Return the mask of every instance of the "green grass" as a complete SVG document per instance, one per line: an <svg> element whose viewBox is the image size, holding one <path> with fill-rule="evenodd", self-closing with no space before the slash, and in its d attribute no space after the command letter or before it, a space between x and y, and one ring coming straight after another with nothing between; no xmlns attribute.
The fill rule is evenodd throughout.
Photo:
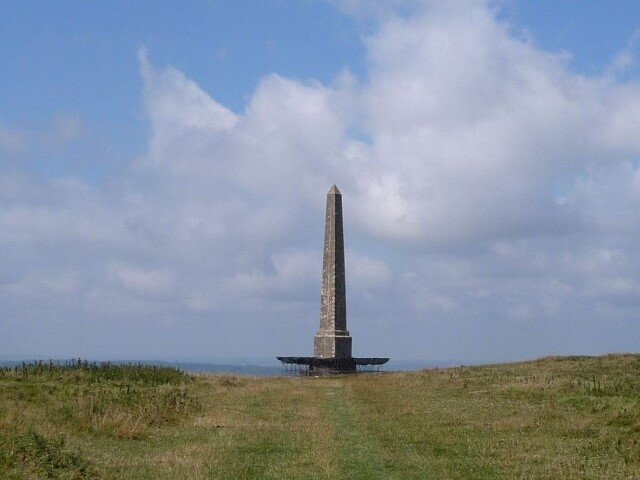
<svg viewBox="0 0 640 480"><path fill-rule="evenodd" d="M552 357L524 363L405 372L311 378L260 378L226 375L188 375L173 368L127 365L94 365L76 361L67 365L39 364L0 370L0 478L121 479L324 479L335 478L366 479L640 479L640 355L613 355L602 357Z"/></svg>

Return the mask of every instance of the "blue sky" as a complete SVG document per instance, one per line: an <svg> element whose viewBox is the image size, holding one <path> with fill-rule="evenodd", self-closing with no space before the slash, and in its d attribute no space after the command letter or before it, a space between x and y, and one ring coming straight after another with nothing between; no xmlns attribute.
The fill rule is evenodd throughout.
<svg viewBox="0 0 640 480"><path fill-rule="evenodd" d="M324 195L334 181L344 193L347 257L349 327L354 337L354 354L413 359L512 360L550 354L637 351L640 334L640 256L636 253L640 200L640 88L637 58L640 45L640 6L635 2L522 1L476 2L243 0L194 2L180 8L169 2L1 2L0 9L0 325L0 356L189 359L309 354L318 319Z"/></svg>

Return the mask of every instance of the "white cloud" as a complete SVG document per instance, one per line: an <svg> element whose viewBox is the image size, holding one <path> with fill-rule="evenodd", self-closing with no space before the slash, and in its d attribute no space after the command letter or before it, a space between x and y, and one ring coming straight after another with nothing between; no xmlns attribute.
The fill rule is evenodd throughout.
<svg viewBox="0 0 640 480"><path fill-rule="evenodd" d="M111 268L113 274L121 284L125 288L137 293L148 294L165 294L171 289L174 283L174 279L170 272L144 269L139 267L127 265L113 265Z"/></svg>
<svg viewBox="0 0 640 480"><path fill-rule="evenodd" d="M79 116L71 113L57 112L45 123L36 127L17 127L0 124L0 154L4 153L5 158L0 157L0 161L6 165L9 165L8 159L20 159L22 164L33 155L33 151L43 146L47 149L59 152L70 143L78 139L83 133L84 127Z"/></svg>
<svg viewBox="0 0 640 480"><path fill-rule="evenodd" d="M547 234L563 234L579 225L579 216L554 201L553 184L577 181L595 168L615 168L616 164L638 154L638 125L640 102L638 87L617 84L603 78L584 78L567 72L565 58L542 52L526 41L514 37L506 26L495 21L494 13L481 2L433 3L420 15L393 18L368 39L372 74L365 91L364 107L374 142L372 168L359 200L359 214L372 233L404 241L435 244Z"/></svg>
<svg viewBox="0 0 640 480"><path fill-rule="evenodd" d="M79 138L83 132L83 125L78 115L63 113L57 113L51 120L50 124L46 127L42 134L43 139L45 143L57 149L61 149L71 142Z"/></svg>
<svg viewBox="0 0 640 480"><path fill-rule="evenodd" d="M144 94L148 111L152 124L152 137L150 141L149 160L157 162L172 162L177 169L182 164L179 152L173 149L176 144L192 143L191 148L195 150L206 148L202 143L204 136L215 136L232 128L238 120L232 112L215 101L196 84L176 69L170 67L162 71L155 70L148 61L145 50L141 49L139 53L140 71L144 81Z"/></svg>
<svg viewBox="0 0 640 480"><path fill-rule="evenodd" d="M68 272L60 272L52 273L39 271L28 274L16 282L3 285L4 292L11 295L28 298L32 300L45 299L52 297L59 299L69 295L75 295L80 291L77 273Z"/></svg>
<svg viewBox="0 0 640 480"><path fill-rule="evenodd" d="M10 154L15 154L23 152L25 148L25 135L22 131L4 126L0 123L0 151L4 151Z"/></svg>
<svg viewBox="0 0 640 480"><path fill-rule="evenodd" d="M348 275L347 280L351 288L358 289L362 289L379 288L388 286L391 279L391 270L387 264L383 261L361 253L355 252L348 255L346 268L348 269Z"/></svg>
<svg viewBox="0 0 640 480"><path fill-rule="evenodd" d="M131 354L141 351L153 355L272 355L309 340L317 327L325 192L336 181L344 195L350 309L361 354L492 359L574 350L591 352L628 349L638 324L640 256L635 253L640 186L637 162L640 152L640 85L621 81L609 72L594 78L570 73L567 57L544 52L496 19L495 5L481 2L390 2L391 7L373 11L378 26L367 37L369 76L359 82L347 71L338 74L334 83L302 82L271 73L260 81L243 112L232 112L186 75L173 67L157 68L140 51L144 103L150 126L148 151L99 188L68 179L44 181L0 170L0 312L4 329L18 332L21 318L35 318L42 312L86 336L100 352L108 341L118 353L123 344L97 333L103 328L126 330ZM60 146L82 134L80 119L68 115L53 121ZM23 142L13 131L0 129L0 148L15 151ZM56 350L72 356L79 338L72 336ZM17 335L0 344L3 351L38 339L15 343ZM371 8L357 1L342 5L358 13ZM33 332L46 345L45 330ZM606 319L615 318L617 323L606 331Z"/></svg>
<svg viewBox="0 0 640 480"><path fill-rule="evenodd" d="M621 74L635 66L636 62L635 50L636 50L640 41L640 30L636 30L630 37L625 47L616 54L610 64L608 73L615 75Z"/></svg>

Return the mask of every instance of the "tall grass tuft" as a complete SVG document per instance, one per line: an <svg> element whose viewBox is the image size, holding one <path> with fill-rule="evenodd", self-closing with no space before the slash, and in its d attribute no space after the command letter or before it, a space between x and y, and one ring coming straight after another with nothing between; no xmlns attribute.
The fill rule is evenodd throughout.
<svg viewBox="0 0 640 480"><path fill-rule="evenodd" d="M12 368L8 367L0 368L0 379L9 378L27 380L49 379L54 380L65 380L89 382L117 381L124 382L134 382L149 385L174 384L184 384L189 380L190 376L175 367L144 364L114 363L108 362L90 362L80 359L72 359L64 362L42 361L23 363Z"/></svg>
<svg viewBox="0 0 640 480"><path fill-rule="evenodd" d="M48 439L34 429L28 429L26 432L12 436L0 435L0 472L4 471L8 476L15 474L15 478L37 478L77 480L95 478L95 471L90 462L78 451L68 447L64 435ZM28 477L22 475L29 473Z"/></svg>
<svg viewBox="0 0 640 480"><path fill-rule="evenodd" d="M191 376L175 368L166 366L101 363L91 363L81 360L72 360L64 363L48 362L37 362L4 369L0 372L0 432L3 426L10 427L14 435L20 435L34 425L43 425L48 429L55 432L62 430L71 434L94 434L116 438L140 439L146 437L152 429L168 425L176 425L201 408L198 400L188 393L188 385L194 380Z"/></svg>

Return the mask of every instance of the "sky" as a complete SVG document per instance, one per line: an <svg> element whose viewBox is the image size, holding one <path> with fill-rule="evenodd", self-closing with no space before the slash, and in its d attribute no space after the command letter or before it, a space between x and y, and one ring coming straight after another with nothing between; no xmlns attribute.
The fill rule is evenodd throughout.
<svg viewBox="0 0 640 480"><path fill-rule="evenodd" d="M106 2L6 0L0 8L0 359L57 358L186 360L271 359L277 355L311 355L319 318L325 195L335 182L343 193L347 280L347 310L354 355L425 361L499 362L553 355L640 352L640 4L635 1L501 1L229 0L191 1L179 8L169 1Z"/></svg>

